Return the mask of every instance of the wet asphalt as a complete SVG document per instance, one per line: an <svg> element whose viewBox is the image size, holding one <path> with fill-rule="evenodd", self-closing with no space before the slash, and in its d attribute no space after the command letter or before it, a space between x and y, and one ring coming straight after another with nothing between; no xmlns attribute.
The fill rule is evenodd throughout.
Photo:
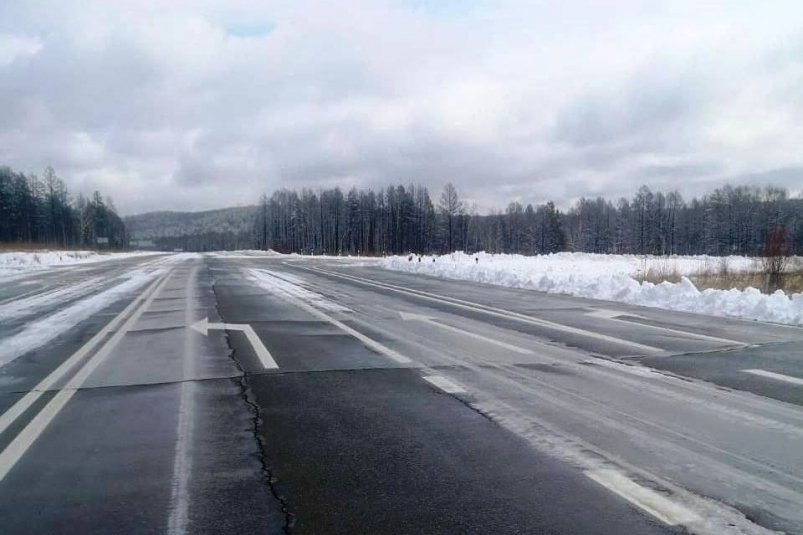
<svg viewBox="0 0 803 535"><path fill-rule="evenodd" d="M23 452L0 481L2 533L684 533L684 526L669 526L586 477L587 463L611 452L659 481L674 481L697 494L711 498L769 528L792 530L803 525L793 511L800 456L785 449L803 434L802 389L740 372L749 367L800 376L803 332L785 327L701 317L453 281L443 281L333 262L288 261L273 259L197 257L148 265L148 259L131 260L113 270L153 269L154 283L164 283L64 406L52 410L72 372L57 381L0 433L0 469L13 449ZM8 413L137 297L132 293L43 347L36 348L0 368L0 414ZM325 314L412 361L401 364L274 290L249 279L247 268L278 274L342 308ZM187 327L206 316L210 322L251 325L279 367L265 370L245 335L233 330L211 330L206 337ZM595 449L593 460L572 461L547 432L536 433L536 422ZM12 339L30 320L53 313L66 303L53 304L0 325L0 342ZM44 293L103 273L98 271L47 275L37 288ZM449 394L423 380L436 373L464 385L466 393ZM8 302L30 298L30 290L0 284L0 295ZM765 500L750 495L749 485L782 487ZM668 373L645 377L630 372L641 363ZM589 314L598 309L618 311L617 322ZM435 318L434 322L402 320L401 311ZM540 319L532 324L488 309L502 310ZM708 473L699 473L706 458L716 466ZM789 467L786 475L771 472L767 467ZM73 372L94 358L91 351ZM636 405L640 419L625 413ZM743 435L744 444L725 446ZM647 357L638 347L656 348ZM508 350L486 340L504 341Z"/></svg>

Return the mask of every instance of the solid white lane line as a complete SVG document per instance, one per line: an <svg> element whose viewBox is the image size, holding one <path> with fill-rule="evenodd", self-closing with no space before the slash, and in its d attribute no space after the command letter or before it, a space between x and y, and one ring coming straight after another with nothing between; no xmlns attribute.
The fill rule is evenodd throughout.
<svg viewBox="0 0 803 535"><path fill-rule="evenodd" d="M183 345L182 368L184 381L181 382L180 389L173 470L173 474L167 532L172 535L180 535L188 533L190 500L189 486L193 463L191 446L194 436L195 406L195 384L192 380L196 375L196 357L201 353L198 349L200 340L185 329ZM197 265L190 270L184 289L185 308L184 315L185 325L193 325L196 298L194 294L196 277L198 269Z"/></svg>
<svg viewBox="0 0 803 535"><path fill-rule="evenodd" d="M417 297L421 299L434 301L469 310L507 319L512 319L550 329L604 341L610 343L632 347L641 351L652 353L659 353L664 351L663 349L590 331L529 316L515 312L475 303L455 298L417 291L371 280L318 268L307 268L299 265L300 268L350 280L355 282Z"/></svg>
<svg viewBox="0 0 803 535"><path fill-rule="evenodd" d="M799 385L803 385L803 378L796 377L777 373L764 370L760 369L743 369L739 371L775 380L789 383Z"/></svg>
<svg viewBox="0 0 803 535"><path fill-rule="evenodd" d="M259 337L250 325L244 324L212 323L208 322L208 318L205 318L189 326L190 328L206 336L208 335L208 330L221 330L238 331L243 332L253 348L257 356L265 369L278 369L278 365Z"/></svg>
<svg viewBox="0 0 803 535"><path fill-rule="evenodd" d="M0 416L0 435L4 432L16 419L57 382L62 379L65 375L103 340L138 306L151 294L159 283L158 278L138 296L105 326L66 360L27 393L10 408Z"/></svg>
<svg viewBox="0 0 803 535"><path fill-rule="evenodd" d="M135 324L169 280L172 270L168 270L155 289L140 306L112 336L78 371L68 382L64 388L57 393L11 442L0 454L0 482L7 474L42 433L53 419L62 409L88 378L105 359L111 351L125 335L129 328Z"/></svg>
<svg viewBox="0 0 803 535"><path fill-rule="evenodd" d="M679 525L688 524L699 520L699 516L695 512L655 491L637 484L623 474L613 469L596 469L585 472L586 476L641 509L668 525Z"/></svg>
<svg viewBox="0 0 803 535"><path fill-rule="evenodd" d="M288 294L280 294L279 297L287 301L317 317L332 324L360 341L367 346L401 364L410 364L412 360L406 357L376 341L303 301L295 297ZM272 275L256 270L251 270L252 276L258 283L260 277L272 277Z"/></svg>
<svg viewBox="0 0 803 535"><path fill-rule="evenodd" d="M454 383L445 377L437 375L423 376L423 379L445 392L450 394L465 393L466 391L464 388Z"/></svg>
<svg viewBox="0 0 803 535"><path fill-rule="evenodd" d="M648 321L650 320L641 316L624 311L617 311L605 309L597 309L585 315L600 318L632 326L642 327L677 334L688 337L711 341L727 345L744 346L750 345L744 342L736 340L717 337L684 330L661 326L644 323L630 321L620 318L620 316L629 316Z"/></svg>
<svg viewBox="0 0 803 535"><path fill-rule="evenodd" d="M501 347L510 351L522 354L535 354L531 350L510 344L485 336L436 321L435 318L424 315L412 313L400 312L400 317L406 321L418 321L426 323L448 331L454 332L463 336L470 337L491 344Z"/></svg>

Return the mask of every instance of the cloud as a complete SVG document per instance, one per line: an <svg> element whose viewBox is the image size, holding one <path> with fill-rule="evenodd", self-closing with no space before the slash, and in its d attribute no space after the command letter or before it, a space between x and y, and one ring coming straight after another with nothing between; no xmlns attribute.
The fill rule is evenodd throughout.
<svg viewBox="0 0 803 535"><path fill-rule="evenodd" d="M0 4L0 163L34 173L51 164L78 189L102 189L125 214L154 209L198 209L250 202L262 192L285 187L384 186L391 182L419 182L436 190L449 180L481 210L502 208L511 200L536 203L550 198L563 205L582 195L628 196L643 183L695 195L729 180L768 182L799 189L803 155L796 141L803 138L803 26L803 4L780 1L770 12L759 4L681 1L668 4L575 0L559 4L505 0L437 3L403 0L318 2L178 1L132 0L111 3L100 0L27 2L12 0Z"/></svg>
<svg viewBox="0 0 803 535"><path fill-rule="evenodd" d="M16 60L23 60L36 54L42 48L42 44L39 40L35 38L10 34L0 35L0 66L4 67L9 65Z"/></svg>

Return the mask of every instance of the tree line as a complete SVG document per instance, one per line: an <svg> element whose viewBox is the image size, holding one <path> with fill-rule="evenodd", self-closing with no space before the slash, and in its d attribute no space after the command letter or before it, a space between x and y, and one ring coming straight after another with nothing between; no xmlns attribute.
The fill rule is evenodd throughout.
<svg viewBox="0 0 803 535"><path fill-rule="evenodd" d="M779 236L786 254L803 254L803 198L792 198L785 189L773 187L725 186L699 198L684 199L678 192L655 192L643 185L633 197L613 201L602 198L581 198L563 212L551 201L536 205L511 202L505 210L483 215L464 204L453 184L448 184L434 203L426 187L418 185L388 187L381 190L351 188L345 195L339 187L320 191L282 189L260 199L251 235L255 247L283 252L340 255L431 254L453 251L540 254L568 251L621 254L655 254L761 255L765 253L769 236Z"/></svg>
<svg viewBox="0 0 803 535"><path fill-rule="evenodd" d="M80 194L75 197L71 196L64 181L58 177L52 167L47 167L41 177L16 172L8 167L0 167L0 243L31 244L68 248L75 247L97 247L122 248L128 246L125 225L117 213L111 198L104 199L97 190L89 199Z"/></svg>

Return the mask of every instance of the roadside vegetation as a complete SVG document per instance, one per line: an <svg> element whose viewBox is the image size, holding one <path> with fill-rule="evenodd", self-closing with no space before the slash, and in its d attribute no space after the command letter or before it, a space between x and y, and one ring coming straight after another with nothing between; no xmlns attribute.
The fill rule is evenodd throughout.
<svg viewBox="0 0 803 535"><path fill-rule="evenodd" d="M788 294L803 292L803 257L795 256L787 259L784 269L779 275L773 275L768 269L764 259L759 257L753 258L749 269L734 270L728 257L723 257L714 261L708 262L698 271L687 276L698 289L703 290L711 288L723 290L734 289L743 290L750 287L758 289L765 293L770 293L779 289ZM665 281L675 283L680 282L683 276L675 269L669 267L669 263L653 257L647 263L650 267L645 271L641 272L636 278L641 282L645 281L657 284Z"/></svg>
<svg viewBox="0 0 803 535"><path fill-rule="evenodd" d="M701 290L711 288L720 290L755 288L767 293L781 290L788 294L803 292L803 256L791 256L790 252L792 248L787 229L778 225L767 234L765 247L761 255L752 258L748 267L743 262L738 266L733 266L733 257L706 258L700 268L686 276ZM650 257L644 256L643 265L636 278L641 282L647 281L657 284L661 282L681 282L682 274L678 272L676 263L671 262L669 257Z"/></svg>
<svg viewBox="0 0 803 535"><path fill-rule="evenodd" d="M127 237L124 223L117 213L111 197L104 198L97 190L88 198L82 195L72 196L63 180L57 176L52 167L47 167L41 176L16 172L9 168L0 166L0 246L16 250L25 250L36 248L80 249L84 248L119 249L127 247Z"/></svg>

